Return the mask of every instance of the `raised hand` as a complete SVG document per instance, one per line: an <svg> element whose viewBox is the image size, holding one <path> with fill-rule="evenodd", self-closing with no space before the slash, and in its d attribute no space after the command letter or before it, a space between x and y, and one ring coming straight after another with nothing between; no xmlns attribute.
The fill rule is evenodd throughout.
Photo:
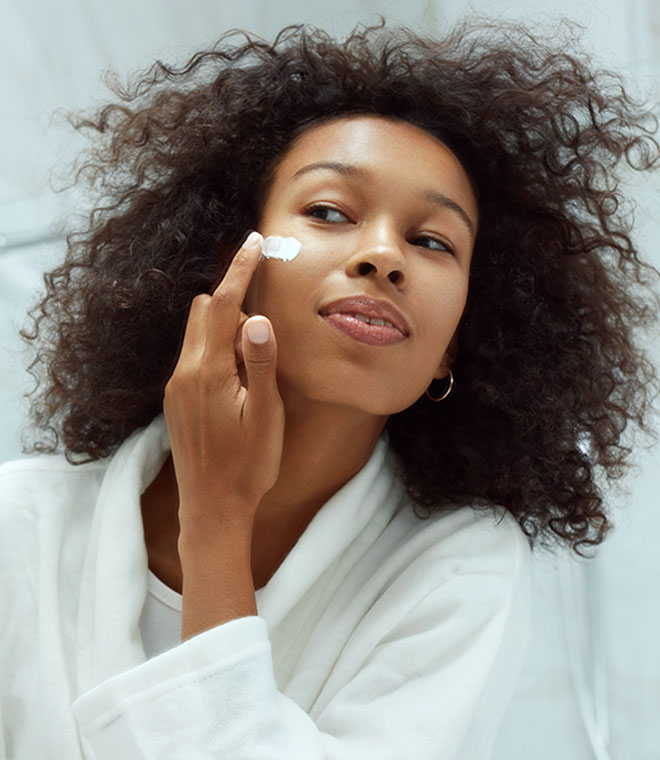
<svg viewBox="0 0 660 760"><path fill-rule="evenodd" d="M164 406L179 494L179 518L182 535L188 539L186 545L213 545L214 537L232 530L250 531L255 510L264 494L272 488L279 474L284 430L284 410L276 379L277 346L271 322L264 316L248 317L241 309L249 283L259 261L262 237L253 232L238 251L222 281L212 295L200 294L192 302L182 348L176 367L165 389ZM242 356L247 387L242 383L237 364L237 354Z"/></svg>

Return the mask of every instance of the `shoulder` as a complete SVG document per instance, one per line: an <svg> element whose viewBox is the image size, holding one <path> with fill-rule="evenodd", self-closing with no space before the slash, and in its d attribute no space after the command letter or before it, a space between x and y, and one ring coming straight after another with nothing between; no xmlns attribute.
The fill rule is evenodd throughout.
<svg viewBox="0 0 660 760"><path fill-rule="evenodd" d="M45 512L49 514L67 504L80 505L94 497L98 489L107 465L105 461L74 465L59 455L38 455L3 463L0 467L0 522L6 524L6 520L14 520L18 518L38 520Z"/></svg>
<svg viewBox="0 0 660 760"><path fill-rule="evenodd" d="M387 460L397 497L398 504L383 537L393 555L400 554L404 565L408 563L430 567L432 582L436 584L460 574L479 574L484 573L519 578L532 574L532 551L530 542L516 518L503 506L491 503L464 502L432 507L428 517L419 517L420 510L407 490L397 458L390 452Z"/></svg>
<svg viewBox="0 0 660 760"><path fill-rule="evenodd" d="M464 505L441 509L426 519L418 518L409 503L397 513L395 520L402 535L402 545L410 556L435 565L439 578L465 574L489 573L515 577L527 574L531 569L532 556L529 542L517 521L509 511L502 507L477 507Z"/></svg>
<svg viewBox="0 0 660 760"><path fill-rule="evenodd" d="M403 529L395 550L390 554L387 562L388 576L379 602L393 628L384 635L386 639L398 636L397 632L413 630L426 631L442 650L453 641L457 647L466 647L469 639L482 652L506 652L511 668L524 655L531 639L531 612L532 560L530 545L517 520L504 508L481 509L467 505L439 511L426 520L419 519L408 505L397 517Z"/></svg>
<svg viewBox="0 0 660 760"><path fill-rule="evenodd" d="M387 528L379 554L382 604L396 607L404 620L416 609L443 626L448 616L459 619L473 616L484 624L502 616L516 620L521 632L529 629L531 614L532 558L529 543L516 519L504 508L481 509L466 505L440 510L427 519L420 519L406 500Z"/></svg>

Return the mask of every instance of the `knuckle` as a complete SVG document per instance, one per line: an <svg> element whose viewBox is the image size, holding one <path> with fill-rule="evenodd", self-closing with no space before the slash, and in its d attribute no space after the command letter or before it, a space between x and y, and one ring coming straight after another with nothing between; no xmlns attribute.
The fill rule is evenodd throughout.
<svg viewBox="0 0 660 760"><path fill-rule="evenodd" d="M211 299L211 295L204 293L199 293L193 298L192 302L192 306L197 307L195 308L200 308L207 304Z"/></svg>
<svg viewBox="0 0 660 760"><path fill-rule="evenodd" d="M251 250L242 246L237 252L234 258L232 263L234 263L239 267L245 267L249 265L250 256Z"/></svg>
<svg viewBox="0 0 660 760"><path fill-rule="evenodd" d="M268 374L272 372L274 367L274 357L269 353L257 353L251 356L248 361L251 369L256 374Z"/></svg>
<svg viewBox="0 0 660 760"><path fill-rule="evenodd" d="M238 272L239 276L250 269L252 265L250 251L246 249L240 249L232 261L232 269Z"/></svg>
<svg viewBox="0 0 660 760"><path fill-rule="evenodd" d="M212 296L210 296L210 306L214 309L223 309L231 300L231 289L225 284L221 284L214 292Z"/></svg>
<svg viewBox="0 0 660 760"><path fill-rule="evenodd" d="M164 393L165 391L165 396L178 392L182 385L181 373L179 370L175 370L175 371L169 379L165 386Z"/></svg>
<svg viewBox="0 0 660 760"><path fill-rule="evenodd" d="M169 379L164 388L163 397L165 401L169 401L173 395L176 395L177 391L176 381L172 378Z"/></svg>
<svg viewBox="0 0 660 760"><path fill-rule="evenodd" d="M202 312L205 308L211 297L207 294L197 294L192 300L190 306L188 319L194 318Z"/></svg>

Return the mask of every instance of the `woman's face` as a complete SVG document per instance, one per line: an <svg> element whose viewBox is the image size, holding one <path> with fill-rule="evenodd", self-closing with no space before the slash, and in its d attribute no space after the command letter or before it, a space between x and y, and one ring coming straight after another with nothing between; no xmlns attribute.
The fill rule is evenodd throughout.
<svg viewBox="0 0 660 760"><path fill-rule="evenodd" d="M376 116L350 116L309 128L299 137L279 162L264 205L258 230L265 236L293 236L303 244L299 255L289 262L266 258L257 267L243 304L246 314L265 314L273 323L278 349L278 383L284 399L292 393L312 400L354 407L375 415L389 415L411 406L423 393L433 379L447 375L454 336L466 302L470 264L477 223L477 205L467 177L458 160L439 140L412 124ZM347 316L322 316L330 302L353 296L364 296L393 305L405 321L405 332L388 331L395 341L377 345L357 339L337 326L355 329L355 320Z"/></svg>

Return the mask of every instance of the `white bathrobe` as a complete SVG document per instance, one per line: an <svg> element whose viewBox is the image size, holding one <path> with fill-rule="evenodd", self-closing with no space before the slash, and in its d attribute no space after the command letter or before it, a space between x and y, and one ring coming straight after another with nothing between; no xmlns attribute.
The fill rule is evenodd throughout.
<svg viewBox="0 0 660 760"><path fill-rule="evenodd" d="M323 506L266 586L256 592L258 615L231 620L147 660L138 626L146 594L148 572L139 497L158 472L170 449L163 416L130 437L110 460L72 467L59 456L37 456L0 467L0 696L0 760L466 760L486 760L521 668L530 638L531 551L521 529L508 512L476 511L466 506L443 511L424 521L416 517L394 468L384 432L367 464Z"/></svg>

